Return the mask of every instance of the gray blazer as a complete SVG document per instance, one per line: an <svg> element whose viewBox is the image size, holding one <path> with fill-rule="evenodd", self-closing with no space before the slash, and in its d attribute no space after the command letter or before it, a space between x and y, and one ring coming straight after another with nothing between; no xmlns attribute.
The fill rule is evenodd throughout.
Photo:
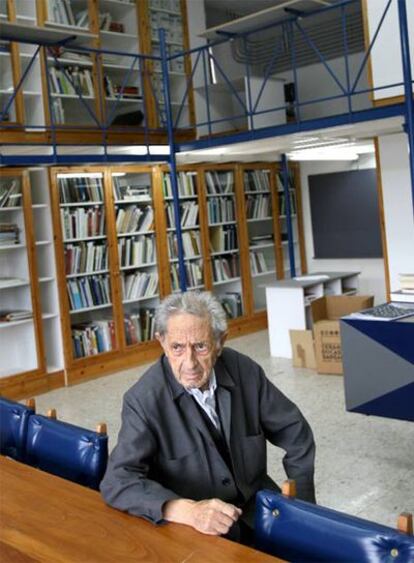
<svg viewBox="0 0 414 563"><path fill-rule="evenodd" d="M263 488L279 488L267 475L266 440L286 451L283 463L288 477L296 480L298 497L314 502L314 458L315 448L311 429L298 408L267 379L261 367L248 357L226 347L214 366L217 380L216 394L225 437L233 465L233 475L218 452L207 427L193 399L174 377L165 355L160 358L124 396L121 428L116 446L112 452L101 487L103 498L111 506L157 523L162 522L162 507L166 501L178 498L202 499L219 498L227 502L235 502L238 488L246 501L252 499L257 491Z"/></svg>

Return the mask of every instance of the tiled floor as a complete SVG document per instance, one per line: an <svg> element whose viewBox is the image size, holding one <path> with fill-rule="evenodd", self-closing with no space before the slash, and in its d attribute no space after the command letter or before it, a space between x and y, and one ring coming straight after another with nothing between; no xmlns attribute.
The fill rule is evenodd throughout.
<svg viewBox="0 0 414 563"><path fill-rule="evenodd" d="M261 364L270 379L300 407L313 428L317 445L316 481L318 503L394 527L398 513L404 511L414 512L414 424L407 422L347 413L344 407L343 381L341 376L318 375L312 370L292 368L290 360L271 358L269 354L267 331L230 340L228 345L249 355ZM49 408L57 408L59 419L92 428L100 421L107 422L111 448L114 446L119 428L122 395L145 370L145 365L76 386L57 390L37 397L37 411L43 413ZM284 453L270 445L269 452L269 474L279 482L285 478L281 461Z"/></svg>

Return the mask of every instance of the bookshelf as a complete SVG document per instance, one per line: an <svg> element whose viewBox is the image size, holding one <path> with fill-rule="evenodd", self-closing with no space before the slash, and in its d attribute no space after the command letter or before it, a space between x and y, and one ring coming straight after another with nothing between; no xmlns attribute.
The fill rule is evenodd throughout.
<svg viewBox="0 0 414 563"><path fill-rule="evenodd" d="M47 185L44 181L45 169L3 169L0 180L0 305L3 319L0 323L0 351L3 359L0 372L0 393L8 395L28 394L42 390L47 390L63 384L63 363L59 325L57 321L59 314L59 305L56 296L56 280L53 256L53 242L50 207L47 201Z"/></svg>
<svg viewBox="0 0 414 563"><path fill-rule="evenodd" d="M265 285L271 281L283 276L283 257L279 243L280 237L278 199L275 188L275 177L276 169L275 165L270 165L266 168L261 165L243 165L242 177L244 192L244 203L247 231L249 254L251 297L254 312L264 311L266 307L266 300Z"/></svg>
<svg viewBox="0 0 414 563"><path fill-rule="evenodd" d="M74 360L109 353L118 347L113 308L112 280L110 273L110 266L104 181L103 171L81 170L77 172L59 170L54 173L53 188L50 193L59 212L55 219L55 235L61 252L56 260L61 262L65 284L60 283L60 299L63 310L64 323L61 329L66 336L65 356L66 363L70 365Z"/></svg>
<svg viewBox="0 0 414 563"><path fill-rule="evenodd" d="M24 396L31 389L39 391L88 379L150 361L160 355L159 345L153 338L153 311L161 299L179 288L175 219L171 209L172 199L170 172L166 165L129 165L121 166L54 167L48 169L2 170L2 185L16 203L0 207L0 221L17 224L25 235L15 243L13 238L15 229L8 230L9 237L0 248L0 265L3 277L16 278L0 290L1 308L26 308L34 314L30 318L16 320L0 329L7 337L0 345L10 358L0 379L0 388L12 397ZM220 298L228 314L230 335L234 336L265 328L267 322L262 300L263 286L273 279L284 278L284 260L277 178L280 165L271 163L227 164L209 164L178 166L179 198L187 288L210 290ZM333 285L326 288L335 292L353 291L351 280L339 288ZM299 169L293 169L294 190L298 190ZM300 205L297 219L299 248L304 244L300 234ZM21 358L22 343L29 352ZM298 257L303 271L302 255L299 250ZM16 179L15 188L10 183Z"/></svg>
<svg viewBox="0 0 414 563"><path fill-rule="evenodd" d="M121 288L125 342L127 346L131 346L154 339L154 311L159 303L160 297L157 244L155 226L152 172L150 167L139 170L121 171L111 170L112 194L115 212L115 221Z"/></svg>
<svg viewBox="0 0 414 563"><path fill-rule="evenodd" d="M222 165L218 167L205 168L203 171L208 225L208 240L211 269L211 290L220 300L229 319L236 319L243 316L247 310L243 293L241 256L240 247L240 232L238 222L238 205L236 187L236 172L233 166Z"/></svg>
<svg viewBox="0 0 414 563"><path fill-rule="evenodd" d="M152 2L142 0L0 0L0 20L84 34L90 38L89 46L113 51L102 55L82 53L64 46L47 52L44 60L42 48L35 61L30 61L36 45L1 42L0 47L0 63L2 70L0 81L0 100L2 107L30 63L31 67L21 89L6 115L0 117L0 121L21 124L22 129L10 131L8 135L16 137L16 133L31 133L32 138L46 133L42 126L58 125L58 139L78 141L77 132L82 128L85 140L101 139L102 133L98 129L98 121L103 121L108 128L108 139L123 143L129 142L146 123L158 135L165 126L165 106L163 99L161 67L157 62L141 61L120 55L115 52L159 54L158 23L167 26L168 54L174 54L189 48L188 31L185 0L165 0ZM170 62L169 75L171 89L173 118L179 117L176 129L187 129L194 124L193 92L191 87L185 106L180 110L181 101L187 89L187 81L191 73L190 57L180 57ZM51 95L50 108L47 97L48 90ZM48 80L45 65L49 68L50 76ZM114 131L111 126L122 129Z"/></svg>
<svg viewBox="0 0 414 563"><path fill-rule="evenodd" d="M184 255L184 261L187 290L203 290L205 286L204 258L202 238L202 231L199 223L203 221L200 212L200 199L199 180L197 171L180 167L177 176L181 222L180 222ZM162 176L162 182L167 233L168 255L171 271L171 291L176 292L180 290L178 255L177 238L171 182L171 174L163 169Z"/></svg>
<svg viewBox="0 0 414 563"><path fill-rule="evenodd" d="M173 56L189 48L188 29L186 5L186 0L141 0L138 6L140 15L145 24L146 32L143 33L142 52L160 57L159 28L165 28L166 45L168 55ZM192 84L189 89L189 94L181 108L181 104L187 89L187 83L191 73L191 61L189 56L181 56L169 61L169 76L172 114L175 127L179 129L193 128L195 122L194 109L194 97ZM160 60L148 63L149 75L147 85L150 109L153 116L153 127L166 127L165 103L162 82L162 72Z"/></svg>

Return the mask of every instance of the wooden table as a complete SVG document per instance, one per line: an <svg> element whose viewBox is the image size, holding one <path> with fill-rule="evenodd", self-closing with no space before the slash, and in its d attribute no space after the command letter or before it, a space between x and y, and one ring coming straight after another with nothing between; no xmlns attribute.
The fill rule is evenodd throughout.
<svg viewBox="0 0 414 563"><path fill-rule="evenodd" d="M249 562L276 562L280 560L238 544L231 542L220 537L204 535L184 525L170 524L155 526L142 519L125 514L106 506L98 493L86 488L1 456L0 461L0 559L1 563L12 562L31 563L35 562L118 563L137 561L166 563L171 562L194 563L198 562L227 563L244 561Z"/></svg>

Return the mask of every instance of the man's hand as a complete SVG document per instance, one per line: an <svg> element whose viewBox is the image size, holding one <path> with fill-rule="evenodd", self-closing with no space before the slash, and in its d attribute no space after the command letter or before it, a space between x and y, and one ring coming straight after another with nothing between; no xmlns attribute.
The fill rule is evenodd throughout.
<svg viewBox="0 0 414 563"><path fill-rule="evenodd" d="M214 535L223 535L227 533L231 527L239 518L242 513L241 509L231 504L222 501L218 499L209 499L196 502L186 499L169 500L164 506L163 513L165 519L171 522L186 524L205 534Z"/></svg>

